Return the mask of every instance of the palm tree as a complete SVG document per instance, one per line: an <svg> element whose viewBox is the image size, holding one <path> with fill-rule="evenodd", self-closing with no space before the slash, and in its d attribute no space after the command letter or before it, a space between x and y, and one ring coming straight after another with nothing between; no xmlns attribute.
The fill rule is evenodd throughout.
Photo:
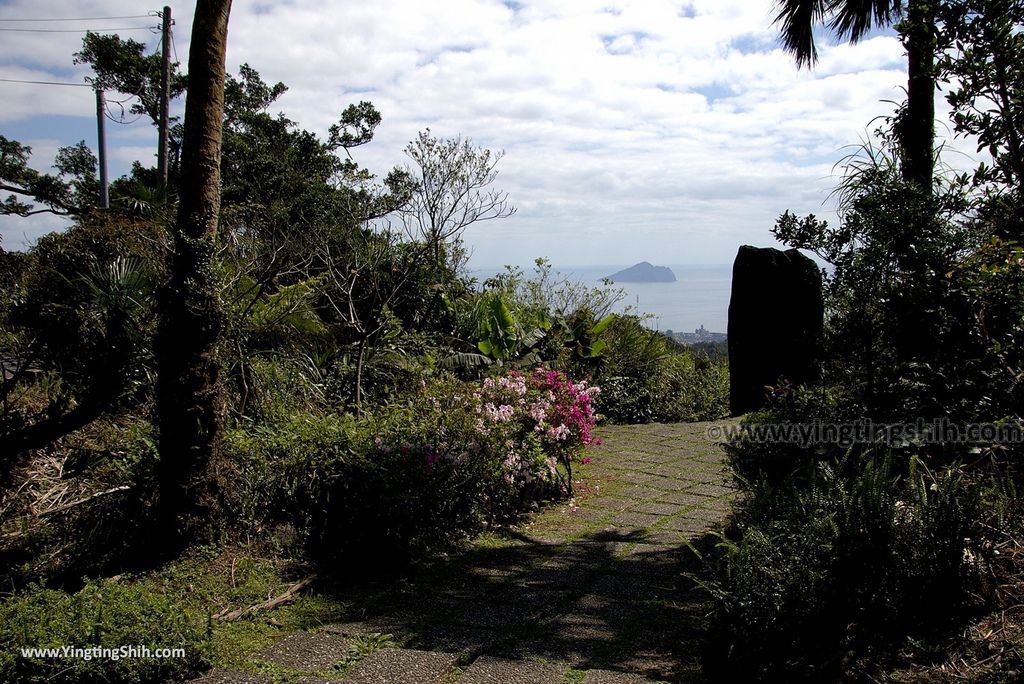
<svg viewBox="0 0 1024 684"><path fill-rule="evenodd" d="M221 433L223 402L221 398L216 351L221 335L222 321L213 261L220 208L220 169L224 98L226 42L231 0L197 0L189 59L189 83L184 122L179 203L168 266L169 279L161 298L161 318L156 349L158 364L157 406L160 451L159 478L161 523L169 551L175 550L201 532L217 498L210 466L216 463Z"/></svg>
<svg viewBox="0 0 1024 684"><path fill-rule="evenodd" d="M897 132L903 159L903 177L915 182L927 193L932 187L934 138L935 46L935 11L931 0L800 0L777 0L775 23L780 25L782 41L786 50L795 56L798 66L812 67L817 60L814 30L823 25L839 38L855 43L862 39L873 29L892 25L903 18L898 27L908 55L907 106L900 119Z"/></svg>

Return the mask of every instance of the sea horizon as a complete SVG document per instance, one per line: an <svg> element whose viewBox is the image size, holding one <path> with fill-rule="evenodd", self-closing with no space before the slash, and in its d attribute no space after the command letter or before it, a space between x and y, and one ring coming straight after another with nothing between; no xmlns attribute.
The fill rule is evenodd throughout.
<svg viewBox="0 0 1024 684"><path fill-rule="evenodd" d="M671 283L614 283L613 287L624 289L626 297L615 306L615 311L621 313L630 307L632 312L648 316L643 323L654 330L691 333L701 327L710 332L723 333L727 331L729 297L731 289L732 264L654 264L660 266L669 266L678 280ZM599 286L603 278L635 264L551 265L552 273L593 286ZM475 267L467 269L468 274L481 280L504 271L505 267ZM521 267L528 278L533 272L532 264L528 267Z"/></svg>

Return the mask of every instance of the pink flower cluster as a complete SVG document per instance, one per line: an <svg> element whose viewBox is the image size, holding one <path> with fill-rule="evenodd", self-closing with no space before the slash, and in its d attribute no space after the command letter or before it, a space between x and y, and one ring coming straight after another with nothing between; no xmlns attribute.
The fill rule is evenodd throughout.
<svg viewBox="0 0 1024 684"><path fill-rule="evenodd" d="M504 461L505 475L508 482L557 478L556 463L561 462L569 472L572 461L579 458L586 446L596 441L593 434L597 418L591 401L600 393L599 388L583 382L572 382L564 373L538 369L526 375L513 371L496 379L485 379L480 389L472 394L469 400L477 419L477 428L482 435L503 439L507 455ZM526 457L531 444L540 446L545 455L543 461L530 466L531 461Z"/></svg>
<svg viewBox="0 0 1024 684"><path fill-rule="evenodd" d="M566 447L574 453L580 451L582 447L594 442L593 431L596 421L591 400L601 392L597 386L588 386L586 382L573 383L562 372L538 370L530 377L530 383L538 397L531 409L530 415L537 423L533 430L543 434L547 443L555 447L555 451L564 451Z"/></svg>

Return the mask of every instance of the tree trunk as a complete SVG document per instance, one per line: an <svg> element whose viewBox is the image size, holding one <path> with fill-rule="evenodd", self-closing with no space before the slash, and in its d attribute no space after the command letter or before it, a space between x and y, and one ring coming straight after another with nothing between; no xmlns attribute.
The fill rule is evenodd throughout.
<svg viewBox="0 0 1024 684"><path fill-rule="evenodd" d="M903 31L903 39L908 55L908 74L907 107L900 125L900 140L903 153L903 175L905 179L916 183L926 192L931 193L934 165L935 83L935 17L928 0L910 0Z"/></svg>
<svg viewBox="0 0 1024 684"><path fill-rule="evenodd" d="M362 415L361 403L362 401L362 380L365 361L365 354L367 342L367 336L364 335L360 341L357 362L356 376L354 392L354 398L357 418Z"/></svg>
<svg viewBox="0 0 1024 684"><path fill-rule="evenodd" d="M157 344L159 371L157 392L160 462L158 471L160 524L169 553L196 538L202 537L216 505L216 488L211 468L217 462L223 411L217 351L223 325L216 285L214 258L220 201L220 166L224 100L226 41L231 0L197 0L189 59L189 81L181 159L180 203L172 238L172 252L169 258L169 280L161 298L161 318Z"/></svg>

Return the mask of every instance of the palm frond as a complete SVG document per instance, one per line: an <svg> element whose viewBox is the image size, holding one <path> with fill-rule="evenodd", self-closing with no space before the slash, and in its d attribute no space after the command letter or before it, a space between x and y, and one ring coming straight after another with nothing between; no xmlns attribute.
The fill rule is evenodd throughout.
<svg viewBox="0 0 1024 684"><path fill-rule="evenodd" d="M902 3L898 0L831 0L827 13L831 16L827 27L838 36L855 43L861 40L873 29L891 25L902 13Z"/></svg>
<svg viewBox="0 0 1024 684"><path fill-rule="evenodd" d="M824 22L826 13L834 2L827 0L779 0L776 5L777 13L773 23L781 26L780 33L783 47L795 57L798 67L812 67L817 61L818 55L814 37L814 28Z"/></svg>

